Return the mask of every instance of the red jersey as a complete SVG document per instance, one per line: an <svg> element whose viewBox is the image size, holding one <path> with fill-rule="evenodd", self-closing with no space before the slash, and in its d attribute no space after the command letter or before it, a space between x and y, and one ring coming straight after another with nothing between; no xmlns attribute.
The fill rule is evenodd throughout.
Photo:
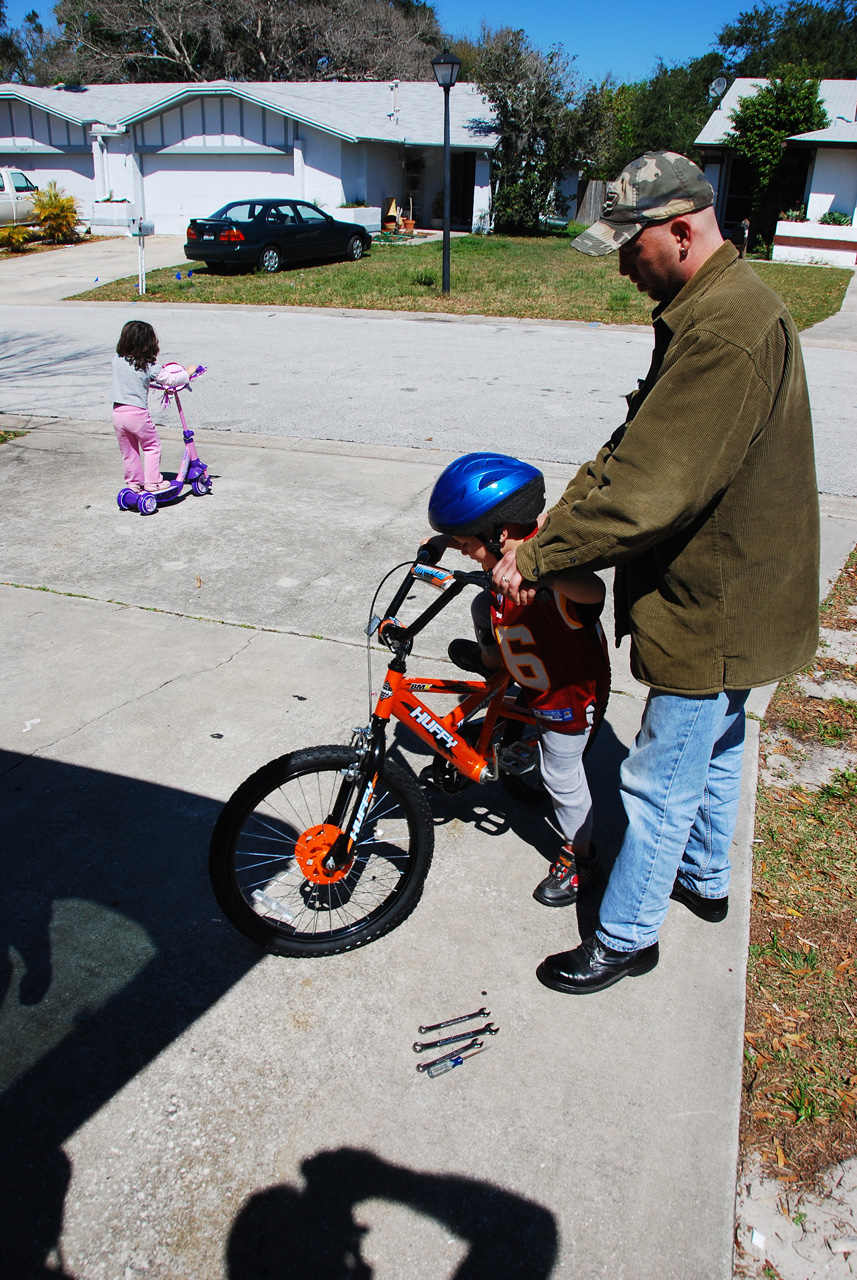
<svg viewBox="0 0 857 1280"><path fill-rule="evenodd" d="M505 667L521 688L527 704L544 728L567 733L584 731L599 720L606 704L610 687L610 667L607 643L598 617L600 605L580 605L554 591L552 600L516 605L497 593L492 593L491 613L492 625Z"/></svg>

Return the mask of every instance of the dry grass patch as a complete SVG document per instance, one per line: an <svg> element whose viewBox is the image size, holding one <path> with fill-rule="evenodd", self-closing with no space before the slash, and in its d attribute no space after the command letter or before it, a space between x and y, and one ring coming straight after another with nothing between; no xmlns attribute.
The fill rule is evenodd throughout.
<svg viewBox="0 0 857 1280"><path fill-rule="evenodd" d="M810 1187L829 1166L857 1154L857 793L857 770L845 767L817 790L796 786L786 789L762 783L758 789L747 1003L742 1139L744 1154L756 1153L782 1181ZM857 703L841 698L827 700L805 696L795 678L782 682L770 705L765 727L788 733L793 751L810 753L816 745L857 750ZM856 619L847 611L857 603L857 555L853 553L822 608L822 624L840 629L853 628ZM817 679L853 680L855 670L831 658L819 658L805 673Z"/></svg>

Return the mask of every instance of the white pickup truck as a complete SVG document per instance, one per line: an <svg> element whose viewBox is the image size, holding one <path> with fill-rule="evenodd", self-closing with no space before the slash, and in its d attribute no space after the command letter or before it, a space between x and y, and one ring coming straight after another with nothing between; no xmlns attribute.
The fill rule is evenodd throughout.
<svg viewBox="0 0 857 1280"><path fill-rule="evenodd" d="M33 197L38 188L18 169L0 167L0 226L32 222L34 218L33 209Z"/></svg>

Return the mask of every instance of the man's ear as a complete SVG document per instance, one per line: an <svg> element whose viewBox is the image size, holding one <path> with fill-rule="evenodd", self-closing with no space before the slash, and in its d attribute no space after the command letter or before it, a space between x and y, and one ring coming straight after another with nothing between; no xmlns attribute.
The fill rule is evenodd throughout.
<svg viewBox="0 0 857 1280"><path fill-rule="evenodd" d="M677 244L681 261L685 259L690 248L692 237L692 226L689 219L680 216L673 219L670 223L670 230Z"/></svg>

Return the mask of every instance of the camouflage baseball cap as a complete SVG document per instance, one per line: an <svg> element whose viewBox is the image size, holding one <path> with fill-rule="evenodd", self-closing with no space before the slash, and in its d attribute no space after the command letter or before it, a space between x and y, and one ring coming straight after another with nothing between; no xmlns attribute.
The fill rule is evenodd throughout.
<svg viewBox="0 0 857 1280"><path fill-rule="evenodd" d="M652 152L644 155L627 166L615 181L608 183L600 219L572 241L573 248L590 255L605 255L621 247L648 225L666 221L676 216L709 207L715 202L713 188L697 165L682 155L671 152Z"/></svg>

